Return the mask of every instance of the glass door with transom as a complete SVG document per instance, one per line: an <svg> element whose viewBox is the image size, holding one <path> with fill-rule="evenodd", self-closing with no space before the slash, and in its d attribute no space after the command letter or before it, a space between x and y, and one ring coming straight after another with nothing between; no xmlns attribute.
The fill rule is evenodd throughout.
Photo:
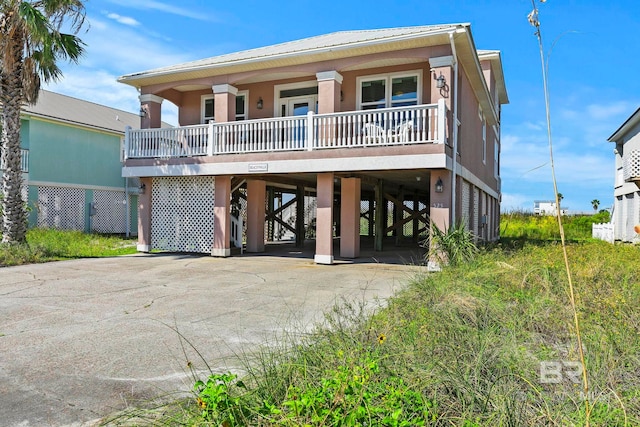
<svg viewBox="0 0 640 427"><path fill-rule="evenodd" d="M281 114L283 117L292 116L306 116L309 111L317 112L317 96L297 96L286 98L281 100ZM306 135L306 122L301 120L297 120L288 123L285 130L285 137L295 144L293 145L300 146L304 144Z"/></svg>

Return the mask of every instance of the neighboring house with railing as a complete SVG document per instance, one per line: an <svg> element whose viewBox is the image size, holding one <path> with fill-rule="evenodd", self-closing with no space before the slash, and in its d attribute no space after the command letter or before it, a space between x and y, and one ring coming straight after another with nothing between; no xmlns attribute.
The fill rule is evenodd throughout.
<svg viewBox="0 0 640 427"><path fill-rule="evenodd" d="M615 144L614 152L615 159L614 209L612 215L615 240L630 242L637 242L640 237L634 228L640 225L640 107L607 139Z"/></svg>
<svg viewBox="0 0 640 427"><path fill-rule="evenodd" d="M23 182L24 187L23 194L28 206L29 226L51 227L108 233L137 233L137 195L140 183L134 179L124 179L121 174L124 131L126 126L139 126L139 115L43 90L36 104L24 106L21 116L22 123L21 134Z"/></svg>
<svg viewBox="0 0 640 427"><path fill-rule="evenodd" d="M210 253L215 256L230 256L232 201L242 199L245 206L240 216L246 218L246 250L261 253L273 224L286 228L300 246L311 229L315 239L315 262L330 264L334 261L333 241L339 237L339 256L347 258L359 257L361 238L369 238L376 250L382 250L384 240L394 237L396 243L422 241L428 234L429 220L444 229L455 221L464 221L479 239L487 241L498 239L500 203L500 106L508 102L499 51L477 51L468 23L387 29L338 32L127 75L119 80L140 90L141 129L126 131L123 177L140 178L143 191L139 200L139 251L154 249ZM161 130L161 104L165 99L178 106L180 127ZM297 210L295 220L283 219L276 199ZM310 197L315 199L313 219L304 213Z"/></svg>

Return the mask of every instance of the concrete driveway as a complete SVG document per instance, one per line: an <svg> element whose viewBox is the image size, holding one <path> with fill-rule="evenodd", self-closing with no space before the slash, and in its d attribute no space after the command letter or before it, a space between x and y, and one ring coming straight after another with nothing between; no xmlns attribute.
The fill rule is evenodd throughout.
<svg viewBox="0 0 640 427"><path fill-rule="evenodd" d="M284 330L302 330L316 320L342 296L375 302L376 298L386 298L403 285L420 268L405 264L414 256L410 253L395 253L374 259L366 254L355 263L339 262L332 266L318 266L302 254L281 250L277 255L237 256L225 259L183 255L138 255L105 259L86 259L0 269L0 424L7 427L93 425L102 417L165 393L190 390L192 383L186 365L188 359L199 369L205 366L190 349L185 357L176 329L194 344L213 369L226 370L241 366L236 355L265 343Z"/></svg>

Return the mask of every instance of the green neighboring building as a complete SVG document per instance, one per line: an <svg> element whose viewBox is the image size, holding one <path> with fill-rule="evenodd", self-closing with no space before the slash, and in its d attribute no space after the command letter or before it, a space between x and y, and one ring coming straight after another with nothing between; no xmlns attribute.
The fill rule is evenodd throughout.
<svg viewBox="0 0 640 427"><path fill-rule="evenodd" d="M41 91L38 103L33 106L24 106L22 117L21 146L23 150L24 192L28 202L30 227L52 227L102 233L137 234L137 198L139 183L135 180L122 178L122 150L125 127L139 128L140 119L138 115L47 91Z"/></svg>

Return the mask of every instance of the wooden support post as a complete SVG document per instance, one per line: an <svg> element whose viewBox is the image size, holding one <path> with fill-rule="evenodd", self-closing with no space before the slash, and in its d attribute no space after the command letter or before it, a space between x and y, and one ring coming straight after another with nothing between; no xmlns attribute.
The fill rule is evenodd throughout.
<svg viewBox="0 0 640 427"><path fill-rule="evenodd" d="M296 247L303 248L306 235L305 237L305 207L304 188L301 184L296 187Z"/></svg>
<svg viewBox="0 0 640 427"><path fill-rule="evenodd" d="M373 238L374 234L374 215L375 203L374 198L370 197L368 201L368 236Z"/></svg>
<svg viewBox="0 0 640 427"><path fill-rule="evenodd" d="M398 198L397 202L394 202L393 223L395 225L402 221L403 217L404 199L404 190L402 186L399 189ZM404 231L404 227L403 226L399 227L394 227L395 245L399 246L403 237Z"/></svg>
<svg viewBox="0 0 640 427"><path fill-rule="evenodd" d="M268 213L271 214L275 211L274 202L274 188L270 186L267 190ZM269 241L274 241L275 221L273 217L271 216L267 224L268 225L267 236Z"/></svg>
<svg viewBox="0 0 640 427"><path fill-rule="evenodd" d="M414 242L418 242L419 238L418 233L419 235L419 217L415 217L412 223L413 227L412 235L413 241ZM415 192L413 196L413 208L414 212L417 212L419 208L419 197L417 192Z"/></svg>
<svg viewBox="0 0 640 427"><path fill-rule="evenodd" d="M383 192L383 181L379 179L375 187L375 230L374 251L383 251L383 243L386 226L386 207Z"/></svg>

